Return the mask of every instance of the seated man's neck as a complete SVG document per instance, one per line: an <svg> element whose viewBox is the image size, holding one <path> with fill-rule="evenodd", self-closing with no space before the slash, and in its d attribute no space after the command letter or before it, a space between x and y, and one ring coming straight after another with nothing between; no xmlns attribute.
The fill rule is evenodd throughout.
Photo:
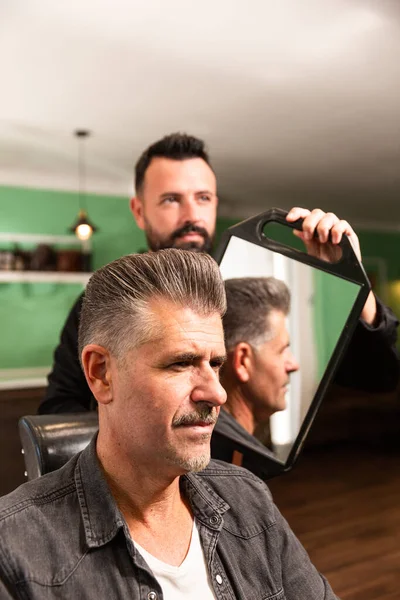
<svg viewBox="0 0 400 600"><path fill-rule="evenodd" d="M124 517L133 539L151 554L160 560L169 564L179 565L185 557L190 543L193 520L192 512L180 489L179 476L168 479L162 473L140 464L135 464L119 453L111 452L109 445L99 435L97 446L97 453L106 480L117 505Z"/></svg>
<svg viewBox="0 0 400 600"><path fill-rule="evenodd" d="M257 424L250 404L242 392L239 386L230 386L228 390L226 387L227 395L227 399L226 404L221 408L232 415L235 419L249 434L253 435Z"/></svg>

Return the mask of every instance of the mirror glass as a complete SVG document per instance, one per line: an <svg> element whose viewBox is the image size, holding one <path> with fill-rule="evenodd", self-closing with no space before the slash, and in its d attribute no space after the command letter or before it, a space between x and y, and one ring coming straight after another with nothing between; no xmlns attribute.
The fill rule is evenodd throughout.
<svg viewBox="0 0 400 600"><path fill-rule="evenodd" d="M298 370L290 374L290 382L286 389L284 399L285 409L274 413L265 423L259 423L254 432L254 437L271 451L276 460L284 464L287 459L302 425L358 295L361 286L333 274L295 260L277 252L232 235L220 263L220 269L224 279L251 277L274 277L284 282L289 289L291 301L290 311L285 321L290 340L290 351L298 365ZM270 400L265 398L266 404Z"/></svg>

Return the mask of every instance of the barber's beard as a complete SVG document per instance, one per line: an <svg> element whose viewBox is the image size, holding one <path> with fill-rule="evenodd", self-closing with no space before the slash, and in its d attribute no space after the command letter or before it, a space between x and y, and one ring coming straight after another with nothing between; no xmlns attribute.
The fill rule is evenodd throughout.
<svg viewBox="0 0 400 600"><path fill-rule="evenodd" d="M211 253L213 242L213 236L210 236L206 229L189 222L176 230L170 235L166 237L162 237L152 228L147 220L145 220L145 233L149 249L153 251L170 248L175 248L195 251L196 252L202 252ZM191 233L192 232L198 233L203 238L202 242L193 241L187 242L183 242L179 239L186 234Z"/></svg>

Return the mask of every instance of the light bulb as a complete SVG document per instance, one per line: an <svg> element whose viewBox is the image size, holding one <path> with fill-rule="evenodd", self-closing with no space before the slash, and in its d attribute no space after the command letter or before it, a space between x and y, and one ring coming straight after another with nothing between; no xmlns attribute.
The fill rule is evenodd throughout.
<svg viewBox="0 0 400 600"><path fill-rule="evenodd" d="M77 237L82 241L87 240L92 236L93 230L91 226L88 224L84 223L78 225L75 231Z"/></svg>

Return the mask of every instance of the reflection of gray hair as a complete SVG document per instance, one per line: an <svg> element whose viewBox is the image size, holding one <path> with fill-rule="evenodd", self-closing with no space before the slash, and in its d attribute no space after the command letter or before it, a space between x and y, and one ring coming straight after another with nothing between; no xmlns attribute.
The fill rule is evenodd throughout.
<svg viewBox="0 0 400 600"><path fill-rule="evenodd" d="M92 343L106 347L115 357L120 358L129 350L149 340L154 335L156 325L149 309L149 302L158 299L171 302L179 306L188 307L198 314L207 315L217 312L222 316L226 308L224 285L216 262L209 255L176 249L166 249L150 253L128 255L114 261L95 272L87 285L82 307L79 330L79 356L85 346Z"/></svg>
<svg viewBox="0 0 400 600"><path fill-rule="evenodd" d="M262 344L272 337L272 333L269 327L268 320L269 315L272 310L280 311L287 315L290 309L290 292L284 281L271 277L250 277L225 280L225 286L227 301L227 310L223 319L226 349L231 350L240 342L247 342L255 346Z"/></svg>

